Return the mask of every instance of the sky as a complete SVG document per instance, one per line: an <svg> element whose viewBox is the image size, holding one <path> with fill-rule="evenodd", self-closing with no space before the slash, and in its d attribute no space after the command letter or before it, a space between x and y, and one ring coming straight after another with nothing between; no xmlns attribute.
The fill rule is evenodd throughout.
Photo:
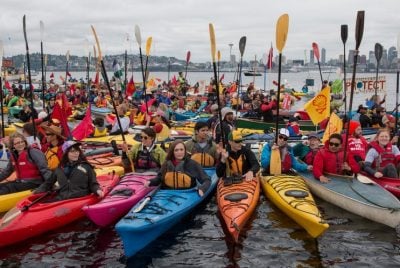
<svg viewBox="0 0 400 268"><path fill-rule="evenodd" d="M99 37L103 54L122 54L126 50L130 53L137 54L139 49L134 34L135 24L140 27L143 49L146 40L150 35L153 39L150 55L174 57L185 60L187 51L191 51L191 62L202 62L211 61L210 42L208 27L210 22L214 24L217 48L221 53L221 60L229 60L230 50L229 43L233 44L232 53L239 57L238 43L241 36L247 36L247 41L243 59L252 60L256 56L260 60L273 44L275 56L277 54L275 46L276 23L280 15L287 13L289 17L289 30L287 40L282 53L289 59L305 59L304 51L312 49L311 42L316 42L320 49L325 48L327 52L327 59L336 58L343 52L343 45L340 35L341 24L348 24L349 32L346 49L355 49L355 27L357 10L365 10L365 21L363 38L359 53L368 55L369 50L374 50L375 43L379 42L387 49L391 46L397 46L400 29L400 0L394 0L240 0L148 0L144 1L132 0L107 1L103 0L43 0L37 1L13 0L3 1L0 16L0 38L3 42L5 57L25 53L22 19L26 14L27 31L30 53L39 52L41 38L43 41L44 53L62 55L69 50L71 55L87 56L90 50L93 55L94 38L89 25L94 25ZM44 22L43 40L40 34L40 20Z"/></svg>

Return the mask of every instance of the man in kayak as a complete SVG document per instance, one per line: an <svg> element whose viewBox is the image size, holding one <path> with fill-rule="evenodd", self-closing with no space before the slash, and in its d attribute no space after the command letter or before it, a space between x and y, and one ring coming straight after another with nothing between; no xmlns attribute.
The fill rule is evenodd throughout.
<svg viewBox="0 0 400 268"><path fill-rule="evenodd" d="M251 181L256 175L259 172L260 166L257 159L255 155L251 150L242 145L243 137L239 130L232 130L228 135L228 143L225 149L220 146L217 151L221 154L221 159L216 168L216 173L218 177L224 177L224 185L229 185L233 183L240 183L244 179L247 181Z"/></svg>
<svg viewBox="0 0 400 268"><path fill-rule="evenodd" d="M309 136L304 136L303 135L304 139L302 138L303 142L300 143L300 142L296 144L293 148L293 153L295 157L299 157L299 159L300 159L308 165L313 165L313 163L315 156L319 150L321 145L320 139L319 139L318 135L314 133L311 133L307 135Z"/></svg>
<svg viewBox="0 0 400 268"><path fill-rule="evenodd" d="M125 114L127 110L126 106L122 104L123 105L119 105L117 109L117 113L119 117L123 133L127 133L130 124L130 120L129 117L125 116ZM119 127L118 121L119 120L115 119L111 127L110 133L108 134L113 135L117 135L121 134L121 130Z"/></svg>
<svg viewBox="0 0 400 268"><path fill-rule="evenodd" d="M277 145L275 142L272 146L267 143L263 148L260 159L261 165L264 170L270 170L270 165L273 165L275 163L271 163L271 154L272 150L279 150L282 163L281 165L282 169L282 173L286 173L290 171L291 168L301 171L312 170L313 166L301 163L294 157L292 149L288 144L289 132L286 128L281 128L279 132Z"/></svg>
<svg viewBox="0 0 400 268"><path fill-rule="evenodd" d="M195 125L193 138L185 142L186 147L189 155L191 155L191 158L200 164L204 167L213 167L216 163L219 158L219 154L217 152L217 146L215 142L211 138L209 135L209 128L206 122L199 121Z"/></svg>
<svg viewBox="0 0 400 268"><path fill-rule="evenodd" d="M359 165L358 166L354 166L354 172L357 173L359 172L365 159L368 148L368 143L366 139L362 136L362 129L360 123L356 121L351 120L349 123L349 136L348 140L347 153L349 158L353 158ZM346 138L346 134L343 134L341 139L345 140Z"/></svg>
<svg viewBox="0 0 400 268"><path fill-rule="evenodd" d="M219 144L222 140L221 129L219 125L220 123L223 130L224 136L224 140L227 141L228 139L228 134L234 130L235 128L234 116L234 112L231 108L227 107L221 108L222 124L219 120L215 125L213 131L213 137L216 143Z"/></svg>
<svg viewBox="0 0 400 268"><path fill-rule="evenodd" d="M344 152L342 147L343 141L342 136L337 133L331 135L325 144L325 147L318 151L315 157L313 165L313 173L315 178L319 180L323 183L327 183L331 180L323 174L330 173L342 175L351 172L354 167L358 168L358 165L353 158L348 158L350 165L344 159Z"/></svg>
<svg viewBox="0 0 400 268"><path fill-rule="evenodd" d="M37 188L43 181L50 179L52 173L48 168L47 162L44 154L38 149L29 147L25 137L21 134L16 132L10 136L10 148L11 154L10 160L6 168L0 172L0 181L3 181L11 175L13 171L16 171L17 180L0 184L0 195L8 194Z"/></svg>
<svg viewBox="0 0 400 268"><path fill-rule="evenodd" d="M62 147L65 139L62 135L62 128L54 125L49 126L46 122L40 126L45 130L46 142L42 147L42 152L44 152L46 157L49 169L53 171L59 166L63 154Z"/></svg>

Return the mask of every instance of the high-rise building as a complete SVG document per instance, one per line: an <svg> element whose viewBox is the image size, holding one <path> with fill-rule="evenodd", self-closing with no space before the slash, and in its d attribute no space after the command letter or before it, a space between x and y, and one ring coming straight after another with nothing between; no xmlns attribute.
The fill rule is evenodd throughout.
<svg viewBox="0 0 400 268"><path fill-rule="evenodd" d="M398 63L396 62L397 58L397 51L395 47L393 46L389 48L388 53L388 61L389 65L392 65L394 63Z"/></svg>
<svg viewBox="0 0 400 268"><path fill-rule="evenodd" d="M314 54L313 50L310 50L310 55L309 53L310 57L310 62L309 60L311 66L312 65L314 64Z"/></svg>
<svg viewBox="0 0 400 268"><path fill-rule="evenodd" d="M369 58L368 60L371 67L374 66L372 67L376 67L376 60L374 51L369 51Z"/></svg>
<svg viewBox="0 0 400 268"><path fill-rule="evenodd" d="M348 61L347 59L348 65L353 65L354 61L354 55L355 51L353 50L349 50L348 55Z"/></svg>
<svg viewBox="0 0 400 268"><path fill-rule="evenodd" d="M327 49L323 48L321 50L321 64L324 65L326 64L326 50Z"/></svg>

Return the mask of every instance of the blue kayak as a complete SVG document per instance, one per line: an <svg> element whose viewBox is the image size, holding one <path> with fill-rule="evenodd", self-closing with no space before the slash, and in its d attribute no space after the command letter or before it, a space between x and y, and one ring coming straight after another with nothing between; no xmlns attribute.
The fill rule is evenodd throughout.
<svg viewBox="0 0 400 268"><path fill-rule="evenodd" d="M108 108L104 107L100 108L93 105L91 107L91 112L96 114L105 115L106 115L112 112L112 110Z"/></svg>
<svg viewBox="0 0 400 268"><path fill-rule="evenodd" d="M151 197L146 197L134 206L127 215L118 222L115 227L117 232L122 239L124 247L124 252L126 257L130 257L134 255L160 236L186 216L210 194L216 186L218 179L215 173L215 168L204 168L205 172L211 177L211 185L201 198L198 194L198 190L194 188L186 190L178 190L160 189Z"/></svg>

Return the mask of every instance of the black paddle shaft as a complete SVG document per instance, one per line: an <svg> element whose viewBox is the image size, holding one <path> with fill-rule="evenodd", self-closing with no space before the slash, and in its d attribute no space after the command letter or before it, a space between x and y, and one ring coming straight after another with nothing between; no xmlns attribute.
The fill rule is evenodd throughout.
<svg viewBox="0 0 400 268"><path fill-rule="evenodd" d="M278 130L279 122L279 108L280 96L281 78L281 67L282 53L279 53L279 57L278 74L278 81L277 98L277 109L275 126L276 130L275 141L276 144L278 142L278 138L279 128Z"/></svg>
<svg viewBox="0 0 400 268"><path fill-rule="evenodd" d="M3 104L3 94L2 83L2 79L0 75L0 101L1 117L1 128L2 138L6 137L5 136L4 121Z"/></svg>
<svg viewBox="0 0 400 268"><path fill-rule="evenodd" d="M217 76L217 70L216 63L214 60L213 64L214 78L215 79L216 91L218 107L218 114L220 122L219 126L221 135L221 137L223 148L225 148L226 143L224 130L222 126L222 122L223 120L221 111L221 107L219 89L219 84Z"/></svg>
<svg viewBox="0 0 400 268"><path fill-rule="evenodd" d="M143 85L142 89L144 92L145 99L146 111L148 115L148 106L147 101L146 84L146 71L148 70L145 70L143 62L143 57L141 48L139 45L139 50L140 56L141 66L143 81ZM146 69L147 67L147 62L146 64Z"/></svg>

